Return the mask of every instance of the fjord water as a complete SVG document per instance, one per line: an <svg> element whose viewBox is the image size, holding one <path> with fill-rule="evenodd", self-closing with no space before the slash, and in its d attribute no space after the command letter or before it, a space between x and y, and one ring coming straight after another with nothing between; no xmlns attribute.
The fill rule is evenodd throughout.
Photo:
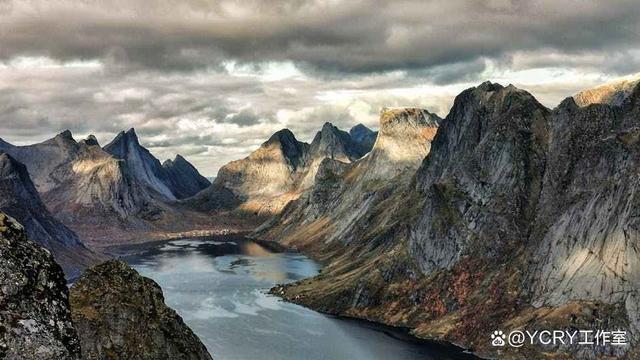
<svg viewBox="0 0 640 360"><path fill-rule="evenodd" d="M463 359L474 358L453 347L416 341L399 331L365 322L330 317L291 303L287 303L267 292L274 284L291 282L316 275L321 267L303 255L292 253L274 253L252 241L235 236L205 239L178 240L127 249L124 259L143 275L154 279L162 287L167 304L178 312L187 324L201 339L216 360L283 359L408 359Z"/></svg>

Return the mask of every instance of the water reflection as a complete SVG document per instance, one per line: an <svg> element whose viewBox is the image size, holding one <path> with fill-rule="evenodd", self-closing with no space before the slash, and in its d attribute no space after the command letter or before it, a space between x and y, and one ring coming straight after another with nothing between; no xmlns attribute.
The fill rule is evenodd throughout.
<svg viewBox="0 0 640 360"><path fill-rule="evenodd" d="M468 358L456 350L397 339L399 335L372 325L332 318L293 304L286 303L266 292L274 284L294 281L315 275L319 270L319 265L299 254L274 254L256 243L236 238L216 238L208 240L187 240L173 241L142 249L135 255L124 258L141 273L156 280L164 290L166 302L177 311L202 340L216 359L443 359Z"/></svg>

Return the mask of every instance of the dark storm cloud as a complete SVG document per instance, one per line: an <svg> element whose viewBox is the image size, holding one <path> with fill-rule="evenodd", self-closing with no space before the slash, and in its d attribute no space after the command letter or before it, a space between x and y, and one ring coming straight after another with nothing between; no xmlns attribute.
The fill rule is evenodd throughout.
<svg viewBox="0 0 640 360"><path fill-rule="evenodd" d="M361 0L347 1L211 1L194 0L188 1L108 0L83 2L5 1L1 7L3 21L0 25L0 57L6 60L19 56L43 55L62 60L83 59L100 59L111 65L131 69L150 68L168 70L188 70L204 67L218 68L222 61L230 59L247 63L258 63L268 60L291 60L312 71L335 73L362 73L404 69L422 69L451 64L473 64L459 67L459 72L476 74L482 70L477 59L506 57L518 51L560 52L568 56L555 58L557 66L570 61L571 55L579 56L587 53L617 55L630 48L637 48L640 31L640 4L636 1L597 2L593 1L535 1L503 0L469 1L451 0L446 2ZM620 65L602 61L597 66L611 66L611 71L621 71ZM446 82L454 73L445 76L434 74L435 82Z"/></svg>

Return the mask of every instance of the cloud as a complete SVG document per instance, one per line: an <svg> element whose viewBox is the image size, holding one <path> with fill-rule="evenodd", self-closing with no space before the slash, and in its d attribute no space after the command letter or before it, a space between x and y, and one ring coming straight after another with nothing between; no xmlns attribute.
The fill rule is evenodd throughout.
<svg viewBox="0 0 640 360"><path fill-rule="evenodd" d="M458 70L477 71L481 59L498 59L518 51L543 53L556 52L566 55L550 59L556 65L571 63L570 55L591 54L622 56L627 49L638 48L637 38L640 31L640 5L635 1L598 2L537 0L531 1L507 0L426 2L421 0L401 0L397 1L367 0L338 1L318 0L295 1L287 0L224 0L216 2L197 0L176 1L117 0L77 2L69 0L55 1L9 1L1 7L3 21L0 25L0 58L7 60L20 56L45 56L63 61L97 59L115 68L176 70L185 71L201 68L222 68L225 61L254 64L266 61L293 61L303 69L328 73L368 73L405 69L422 69L454 64L474 64ZM610 63L603 58L597 63L609 71L619 71L618 65ZM436 82L445 81L441 76L434 76Z"/></svg>

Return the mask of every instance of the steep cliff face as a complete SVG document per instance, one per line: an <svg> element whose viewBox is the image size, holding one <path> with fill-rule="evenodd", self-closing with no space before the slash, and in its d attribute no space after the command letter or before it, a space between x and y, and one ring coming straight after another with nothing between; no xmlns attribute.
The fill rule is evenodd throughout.
<svg viewBox="0 0 640 360"><path fill-rule="evenodd" d="M7 359L39 360L80 359L80 344L71 320L66 282L62 270L55 262L50 253L27 239L25 229L13 219L0 212L0 358Z"/></svg>
<svg viewBox="0 0 640 360"><path fill-rule="evenodd" d="M638 252L640 221L639 213L640 205L638 174L640 169L640 86L636 85L619 105L595 104L580 108L571 97L553 111L552 136L541 198L532 239L536 244L531 274L533 292L532 301L537 306L558 306L576 300L592 300L615 305L626 310L630 327L636 339L640 339L640 257Z"/></svg>
<svg viewBox="0 0 640 360"><path fill-rule="evenodd" d="M141 276L123 262L113 260L96 266L88 270L71 288L70 300L72 307L72 317L80 338L83 359L92 360L107 359L189 359L198 360L211 358L205 347L174 310L166 306L160 286L150 279Z"/></svg>
<svg viewBox="0 0 640 360"><path fill-rule="evenodd" d="M88 250L80 241L76 234L53 217L42 202L38 193L29 176L26 167L5 153L0 153L0 210L15 218L24 226L29 238L50 250L54 255L56 259L63 267L68 277L75 277L85 267L97 261L99 256Z"/></svg>
<svg viewBox="0 0 640 360"><path fill-rule="evenodd" d="M530 94L511 86L505 87L487 82L476 88L465 91L456 98L452 110L443 123L432 145L432 151L417 174L417 190L426 203L417 222L412 228L411 241L411 253L418 261L423 272L428 273L441 268L450 268L465 254L475 253L490 255L498 253L501 248L525 244L535 212L541 187L547 149L550 112Z"/></svg>
<svg viewBox="0 0 640 360"><path fill-rule="evenodd" d="M183 157L181 155L177 155L174 160L166 160L162 165L165 170L169 184L175 196L180 199L188 198L211 185L209 181L199 173L197 169Z"/></svg>
<svg viewBox="0 0 640 360"><path fill-rule="evenodd" d="M170 187L168 176L165 170L158 159L153 156L148 150L140 145L137 135L133 128L125 132L120 132L112 142L104 146L104 150L115 158L125 161L132 176L169 200L175 200L176 197Z"/></svg>
<svg viewBox="0 0 640 360"><path fill-rule="evenodd" d="M453 341L481 353L521 359L543 358L552 355L558 358L636 358L640 352L638 332L638 238L636 182L638 159L640 85L629 92L620 104L594 104L582 107L569 98L551 113L528 93L510 86L486 83L459 94L449 115L443 120L431 145L431 150L407 187L394 180L381 182L395 191L386 191L380 206L368 207L361 205L337 219L314 223L314 215L338 208L334 199L322 205L336 193L343 195L339 186L354 177L347 166L327 161L320 170L313 190L287 209L284 216L266 225L257 235L285 242L330 263L319 276L299 283L272 289L276 293L301 304L332 313L359 317L412 328L416 335ZM552 346L540 344L504 349L492 347L488 335L495 329L540 331L552 329L627 330L628 346ZM345 227L335 226L350 215L366 221L354 221ZM356 164L373 157L378 142L371 153ZM348 198L353 205L367 202ZM382 126L377 142L384 138Z"/></svg>

